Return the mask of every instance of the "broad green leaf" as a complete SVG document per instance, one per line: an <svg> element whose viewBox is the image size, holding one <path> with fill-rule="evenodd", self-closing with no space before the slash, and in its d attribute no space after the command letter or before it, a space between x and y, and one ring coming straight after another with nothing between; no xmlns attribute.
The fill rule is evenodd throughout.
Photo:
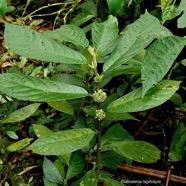
<svg viewBox="0 0 186 186"><path fill-rule="evenodd" d="M38 138L41 137L42 137L50 133L52 133L52 131L43 125L35 124L33 124L34 131L36 135Z"/></svg>
<svg viewBox="0 0 186 186"><path fill-rule="evenodd" d="M138 162L145 163L151 163L155 162L160 159L160 153L161 153L159 149L158 149L153 145L149 143L141 141L125 141L121 142L116 142L111 145L111 146L115 152L123 156L132 160L134 160Z"/></svg>
<svg viewBox="0 0 186 186"><path fill-rule="evenodd" d="M6 22L5 23L5 41L9 48L19 55L33 59L45 61L50 62L60 63L75 64L84 64L87 62L86 61L85 57L78 52L74 50L51 39L50 39L26 26L21 26L10 24Z"/></svg>
<svg viewBox="0 0 186 186"><path fill-rule="evenodd" d="M15 132L13 131L6 131L6 133L10 138L15 139L15 140L19 138Z"/></svg>
<svg viewBox="0 0 186 186"><path fill-rule="evenodd" d="M4 18L7 11L7 0L0 0L0 18L2 16Z"/></svg>
<svg viewBox="0 0 186 186"><path fill-rule="evenodd" d="M178 28L185 28L186 26L186 1L185 0L181 0L181 1L178 8L180 11L183 11L183 13L178 19L177 24Z"/></svg>
<svg viewBox="0 0 186 186"><path fill-rule="evenodd" d="M175 104L173 105L177 105L181 106L183 104L183 100L180 94L176 93L170 98L170 102L171 101Z"/></svg>
<svg viewBox="0 0 186 186"><path fill-rule="evenodd" d="M185 10L181 17L179 17L177 25L178 28L185 28L186 26L186 10Z"/></svg>
<svg viewBox="0 0 186 186"><path fill-rule="evenodd" d="M87 1L82 1L84 2L79 5L79 6L82 10L82 11L90 14L91 15L97 16L97 10L98 12L97 7L97 2L95 1L89 0L85 0Z"/></svg>
<svg viewBox="0 0 186 186"><path fill-rule="evenodd" d="M14 143L7 147L7 150L10 152L14 152L22 149L28 145L30 144L30 142L34 139L32 138L26 138L24 139L23 139Z"/></svg>
<svg viewBox="0 0 186 186"><path fill-rule="evenodd" d="M158 83L167 73L176 59L179 54L182 50L186 43L183 38L176 36L170 36L168 37L160 38L151 45L146 52L142 63L141 78L142 78L143 90L142 96L144 96L147 91L152 87Z"/></svg>
<svg viewBox="0 0 186 186"><path fill-rule="evenodd" d="M110 178L108 178L104 179L104 180L107 186L126 186L122 183L117 181Z"/></svg>
<svg viewBox="0 0 186 186"><path fill-rule="evenodd" d="M109 78L117 76L124 74L132 74L136 73L140 74L141 72L141 62L140 62L136 60L132 59L128 61L128 62L121 66L117 67L113 70L104 72L104 74L103 79L108 78Z"/></svg>
<svg viewBox="0 0 186 186"><path fill-rule="evenodd" d="M182 65L184 65L186 68L186 59L184 59L180 61Z"/></svg>
<svg viewBox="0 0 186 186"><path fill-rule="evenodd" d="M107 0L108 7L109 9L109 13L114 15L118 13L122 8L125 2L126 4L127 0Z"/></svg>
<svg viewBox="0 0 186 186"><path fill-rule="evenodd" d="M8 182L6 181L4 186L10 186Z"/></svg>
<svg viewBox="0 0 186 186"><path fill-rule="evenodd" d="M71 160L72 153L67 153L69 154L66 154L58 156L59 160L64 163L64 164L69 166L70 158Z"/></svg>
<svg viewBox="0 0 186 186"><path fill-rule="evenodd" d="M91 170L87 172L80 183L80 186L97 186L97 182L95 170Z"/></svg>
<svg viewBox="0 0 186 186"><path fill-rule="evenodd" d="M125 158L119 154L115 153L117 152L112 151L108 151L106 152L102 152L101 155L101 164L105 167L116 170L118 165L125 160Z"/></svg>
<svg viewBox="0 0 186 186"><path fill-rule="evenodd" d="M57 184L61 184L63 183L63 179L57 168L55 166L50 160L45 157L44 158L43 167L43 171L44 175L47 179L48 180L52 182Z"/></svg>
<svg viewBox="0 0 186 186"><path fill-rule="evenodd" d="M0 91L4 94L6 94L11 97L16 98L20 100L39 101L47 102L48 101L58 101L71 99L80 98L88 95L87 91L84 89L80 87L74 85L70 85L58 82L56 82L49 80L42 79L37 77L33 77L29 76L16 74L12 73L8 73L4 74L0 74Z"/></svg>
<svg viewBox="0 0 186 186"><path fill-rule="evenodd" d="M96 107L93 105L88 105L84 107L83 110L84 112L90 116L96 117Z"/></svg>
<svg viewBox="0 0 186 186"><path fill-rule="evenodd" d="M161 25L158 19L147 12L143 15L136 21L132 24L126 27L126 28L120 35L120 39L119 43L112 53L105 62L103 68L104 71L107 71L112 70L116 68L122 64L124 64L131 59L149 45L154 39L159 37L162 36L166 36L173 35L166 28Z"/></svg>
<svg viewBox="0 0 186 186"><path fill-rule="evenodd" d="M46 135L41 137L35 141L35 142L30 145L29 150L31 150L35 153L43 155L64 155L78 150L84 147L93 137L95 133L90 129L82 128L84 129L76 129L63 131L50 133Z"/></svg>
<svg viewBox="0 0 186 186"><path fill-rule="evenodd" d="M50 181L45 177L43 177L44 185L45 186L57 186L59 185Z"/></svg>
<svg viewBox="0 0 186 186"><path fill-rule="evenodd" d="M173 95L179 88L180 81L164 80L162 80L162 81L148 91L142 99L142 88L139 88L133 91L114 101L107 107L107 111L110 112L116 113L131 112L135 112L147 110L151 108L156 107L162 104L173 96Z"/></svg>
<svg viewBox="0 0 186 186"><path fill-rule="evenodd" d="M110 16L109 16L106 22L100 23L94 22L92 26L92 39L93 45L96 50L98 54L102 53L107 50L108 47L112 44L113 44L116 39L117 38L119 29L118 28L118 22L116 17Z"/></svg>
<svg viewBox="0 0 186 186"><path fill-rule="evenodd" d="M139 121L137 120L139 119L137 119L128 113L114 113L106 112L106 115L105 120L115 121L124 120L130 120L128 119L133 120Z"/></svg>
<svg viewBox="0 0 186 186"><path fill-rule="evenodd" d="M174 128L173 135L170 147L169 153L168 157L169 155L169 161L171 162L180 161L184 159L184 146L186 139L186 129L184 124L179 122L176 122Z"/></svg>
<svg viewBox="0 0 186 186"><path fill-rule="evenodd" d="M94 17L96 16L94 15L90 15L90 14L86 12L82 12L78 14L77 14L75 18L72 19L70 23L74 25L79 26L83 24L88 21Z"/></svg>
<svg viewBox="0 0 186 186"><path fill-rule="evenodd" d="M170 6L170 4L171 4L173 0L161 0L161 7L162 13L164 11L166 7Z"/></svg>
<svg viewBox="0 0 186 186"><path fill-rule="evenodd" d="M74 111L70 104L66 101L64 100L60 101L51 101L47 102L51 107L59 111L66 113L70 115L73 115L74 113Z"/></svg>
<svg viewBox="0 0 186 186"><path fill-rule="evenodd" d="M169 5L171 6L168 6L163 10L162 15L162 22L164 25L165 21L170 20L174 18L180 14L182 12L176 7L178 6L173 5Z"/></svg>
<svg viewBox="0 0 186 186"><path fill-rule="evenodd" d="M59 28L53 31L50 31L44 32L44 36L58 41L61 42L70 42L76 45L84 48L88 47L89 43L88 39L87 39L85 34L83 30L77 26L76 25L72 25L68 24L70 25L63 25Z"/></svg>
<svg viewBox="0 0 186 186"><path fill-rule="evenodd" d="M2 123L14 123L22 121L26 119L32 115L36 112L40 105L39 103L33 103L35 104L31 104L21 108L22 109L19 109L9 115L0 122Z"/></svg>
<svg viewBox="0 0 186 186"><path fill-rule="evenodd" d="M50 80L56 81L67 84L70 84L82 87L86 87L85 86L83 82L83 78L79 76L76 74L66 74L62 73L64 74L56 74L50 78L52 79ZM70 70L66 69L66 71L65 71L64 64L62 67L64 71L64 72L68 71L71 71L71 68Z"/></svg>
<svg viewBox="0 0 186 186"><path fill-rule="evenodd" d="M68 180L76 176L80 173L81 173L85 165L86 161L85 162L85 157L82 151L76 151L78 152L74 152L71 157L69 165L67 171L66 175L66 179Z"/></svg>
<svg viewBox="0 0 186 186"><path fill-rule="evenodd" d="M124 129L123 128L121 125L117 124L111 127L103 134L101 144L102 142L102 149L105 150L109 149L110 144L114 142L121 141L130 140L134 140L132 136Z"/></svg>
<svg viewBox="0 0 186 186"><path fill-rule="evenodd" d="M58 158L54 163L55 166L58 170L63 179L65 178L65 168L63 162L62 164L62 160L61 162Z"/></svg>

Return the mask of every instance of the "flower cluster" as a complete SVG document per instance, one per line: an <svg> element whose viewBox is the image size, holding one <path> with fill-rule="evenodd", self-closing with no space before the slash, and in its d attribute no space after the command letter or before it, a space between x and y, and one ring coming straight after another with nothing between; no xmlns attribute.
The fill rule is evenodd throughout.
<svg viewBox="0 0 186 186"><path fill-rule="evenodd" d="M100 110L96 110L96 118L100 121L104 119L105 117L105 113L101 108Z"/></svg>
<svg viewBox="0 0 186 186"><path fill-rule="evenodd" d="M101 89L97 91L95 91L95 94L94 92L92 96L94 101L98 103L100 103L104 101L107 97L105 91L104 93Z"/></svg>

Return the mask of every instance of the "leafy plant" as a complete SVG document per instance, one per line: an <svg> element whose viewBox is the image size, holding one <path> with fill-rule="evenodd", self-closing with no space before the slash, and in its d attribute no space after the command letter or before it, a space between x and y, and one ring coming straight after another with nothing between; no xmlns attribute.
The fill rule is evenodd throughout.
<svg viewBox="0 0 186 186"><path fill-rule="evenodd" d="M137 120L128 113L143 111L159 106L171 98L179 88L180 82L166 79L166 75L171 68L177 57L184 47L186 43L184 39L174 35L160 23L158 19L147 12L119 33L118 22L116 17L110 15L106 21L102 22L93 22L91 26L91 32L86 34L83 29L79 27L83 22L74 24L73 23L64 25L53 31L48 31L42 34L35 31L29 27L16 25L5 22L5 42L12 51L24 57L41 61L46 64L50 63L53 66L55 73L42 78L35 76L26 75L24 71L15 73L8 72L0 75L0 90L2 95L7 99L13 101L14 99L23 100L27 105L17 111L16 109L2 119L0 124L3 137L5 132L10 136L14 136L11 133L6 131L5 125L22 121L38 112L40 107L47 104L49 108L62 113L59 120L51 122L56 122L56 127L51 130L42 124L47 124L48 118L43 121L36 121L32 127L37 139L26 149L45 156L43 161L44 185L96 185L103 182L113 185L122 185L103 171L109 168L116 168L118 163L126 160L129 164L133 161L145 163L153 163L160 159L160 150L152 144L142 141L135 140L119 123L119 121L128 119ZM126 87L115 87L111 90L105 91L110 83L117 76L133 78L140 83L133 90L129 88L127 92L121 91ZM19 150L29 144L32 139L21 139L13 144L2 144L6 153ZM172 152L176 145L172 143L170 154L170 159L174 159ZM107 164L106 158L112 157L112 166ZM184 139L180 139L180 144L183 145ZM178 128L176 132L179 133L182 129Z"/></svg>

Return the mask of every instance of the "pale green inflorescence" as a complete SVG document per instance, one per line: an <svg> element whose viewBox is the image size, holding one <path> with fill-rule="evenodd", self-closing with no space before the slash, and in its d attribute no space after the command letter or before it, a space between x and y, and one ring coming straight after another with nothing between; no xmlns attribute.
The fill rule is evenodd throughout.
<svg viewBox="0 0 186 186"><path fill-rule="evenodd" d="M92 96L94 101L98 103L100 103L104 101L107 97L106 93L100 89L101 90L95 91L95 94L94 92Z"/></svg>
<svg viewBox="0 0 186 186"><path fill-rule="evenodd" d="M104 119L105 117L105 113L101 108L100 110L96 110L96 118L100 121Z"/></svg>

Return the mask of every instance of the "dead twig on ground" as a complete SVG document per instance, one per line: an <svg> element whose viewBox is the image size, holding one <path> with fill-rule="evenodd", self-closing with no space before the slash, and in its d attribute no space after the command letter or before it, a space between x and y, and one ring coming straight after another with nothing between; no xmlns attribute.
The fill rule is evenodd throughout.
<svg viewBox="0 0 186 186"><path fill-rule="evenodd" d="M126 164L122 163L118 166L119 169L134 173L146 175L162 179L167 179L168 173L166 171L162 171L148 168L146 168L138 166L130 165L130 166ZM170 181L173 181L174 182L186 184L186 177L179 176L172 174L170 174Z"/></svg>

